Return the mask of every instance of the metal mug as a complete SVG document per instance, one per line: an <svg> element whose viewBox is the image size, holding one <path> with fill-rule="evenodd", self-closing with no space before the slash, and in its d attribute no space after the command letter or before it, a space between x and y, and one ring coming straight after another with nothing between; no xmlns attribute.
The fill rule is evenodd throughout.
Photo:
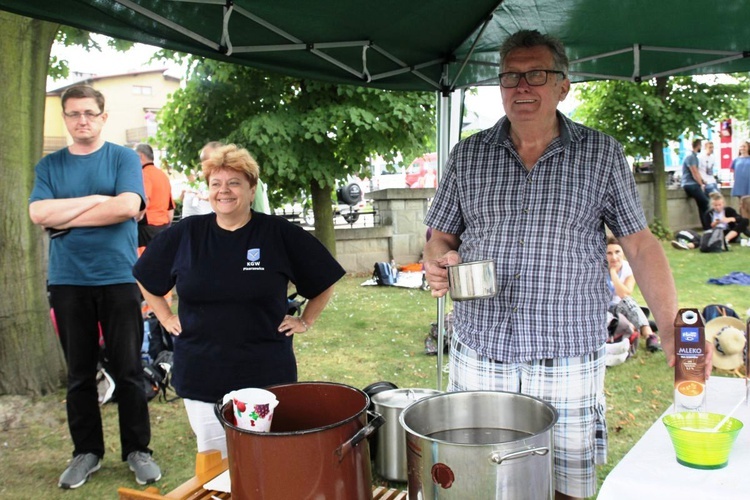
<svg viewBox="0 0 750 500"><path fill-rule="evenodd" d="M483 260L479 261L468 262L447 266L450 297L454 301L459 301L492 297L496 294L496 277L494 260Z"/></svg>

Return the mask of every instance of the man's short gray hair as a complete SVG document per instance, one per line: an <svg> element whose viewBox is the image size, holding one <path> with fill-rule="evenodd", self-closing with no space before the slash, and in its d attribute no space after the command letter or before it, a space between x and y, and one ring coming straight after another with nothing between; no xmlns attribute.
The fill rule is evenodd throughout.
<svg viewBox="0 0 750 500"><path fill-rule="evenodd" d="M520 30L507 38L500 47L500 51L501 68L503 67L504 61L512 50L520 48L531 48L539 46L544 46L549 49L553 57L554 70L561 71L567 76L568 72L569 61L565 52L565 48L560 40L550 35L543 34L536 30Z"/></svg>
<svg viewBox="0 0 750 500"><path fill-rule="evenodd" d="M145 143L139 143L135 148L136 152L144 155L148 159L152 161L154 160L154 152L151 146Z"/></svg>

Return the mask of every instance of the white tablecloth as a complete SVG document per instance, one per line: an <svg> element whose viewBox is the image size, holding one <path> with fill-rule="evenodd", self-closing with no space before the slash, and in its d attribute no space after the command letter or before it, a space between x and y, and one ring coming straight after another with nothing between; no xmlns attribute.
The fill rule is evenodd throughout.
<svg viewBox="0 0 750 500"><path fill-rule="evenodd" d="M702 470L690 468L679 464L667 431L660 417L608 475L601 487L597 500L640 500L681 498L685 499L718 500L750 499L750 406L743 403L733 416L743 422L744 426L740 432L730 455L727 467L716 470ZM711 376L707 386L707 411L724 414L732 410L745 394L745 379ZM673 412L672 406L663 415Z"/></svg>

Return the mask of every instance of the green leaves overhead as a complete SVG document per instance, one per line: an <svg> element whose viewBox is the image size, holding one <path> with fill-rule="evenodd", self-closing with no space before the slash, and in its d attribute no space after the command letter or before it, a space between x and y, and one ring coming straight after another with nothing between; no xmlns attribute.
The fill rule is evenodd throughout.
<svg viewBox="0 0 750 500"><path fill-rule="evenodd" d="M729 117L746 120L748 115L748 81L746 77L721 75L716 77L702 77L698 80L691 77L662 77L645 82L605 81L580 84L576 86L577 97L581 104L574 113L574 118L588 125L611 135L622 144L627 155L644 158L652 157L654 176L654 219L667 221L666 184L666 174L664 169L663 150L668 140L676 140L683 134L701 136L703 125L712 125L721 120Z"/></svg>
<svg viewBox="0 0 750 500"><path fill-rule="evenodd" d="M718 83L705 77L698 81L690 77L674 77L635 83L623 81L604 81L580 84L576 86L577 97L581 104L574 113L574 118L611 135L623 144L627 155L647 157L651 154L652 143L675 140L682 134L701 134L701 126L711 124L728 117L746 119L748 112L748 83L746 77L736 77L732 83Z"/></svg>
<svg viewBox="0 0 750 500"><path fill-rule="evenodd" d="M427 152L435 132L434 94L430 93L395 92L301 80L210 60L192 59L189 79L160 113L160 141L167 151L169 164L181 170L197 167L197 156L202 145L211 140L232 142L247 148L259 162L263 179L269 186L277 203L283 198L296 196L302 190L308 192L312 181L321 186L334 187L338 180L354 174L367 175L368 158L380 154L390 162L400 151L405 159Z"/></svg>

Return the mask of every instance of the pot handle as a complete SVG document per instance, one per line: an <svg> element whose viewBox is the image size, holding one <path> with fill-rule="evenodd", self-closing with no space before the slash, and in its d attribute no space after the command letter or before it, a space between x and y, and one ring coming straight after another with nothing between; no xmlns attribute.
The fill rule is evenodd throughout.
<svg viewBox="0 0 750 500"><path fill-rule="evenodd" d="M542 456L547 455L550 450L544 447L534 448L515 452L504 455L499 454L501 453L493 452L490 456L490 461L495 464L500 465L505 461L508 460L516 459L532 455L537 455Z"/></svg>
<svg viewBox="0 0 750 500"><path fill-rule="evenodd" d="M235 425L235 422L228 422L224 417L222 413L223 407L227 402L222 399L217 400L214 404L214 412L216 417L223 426L224 422ZM233 416L233 411L232 414Z"/></svg>
<svg viewBox="0 0 750 500"><path fill-rule="evenodd" d="M377 413L370 411L366 411L371 420L351 438L339 446L335 451L335 453L340 463L342 461L344 456L353 448L363 440L372 434L386 422L383 416Z"/></svg>

